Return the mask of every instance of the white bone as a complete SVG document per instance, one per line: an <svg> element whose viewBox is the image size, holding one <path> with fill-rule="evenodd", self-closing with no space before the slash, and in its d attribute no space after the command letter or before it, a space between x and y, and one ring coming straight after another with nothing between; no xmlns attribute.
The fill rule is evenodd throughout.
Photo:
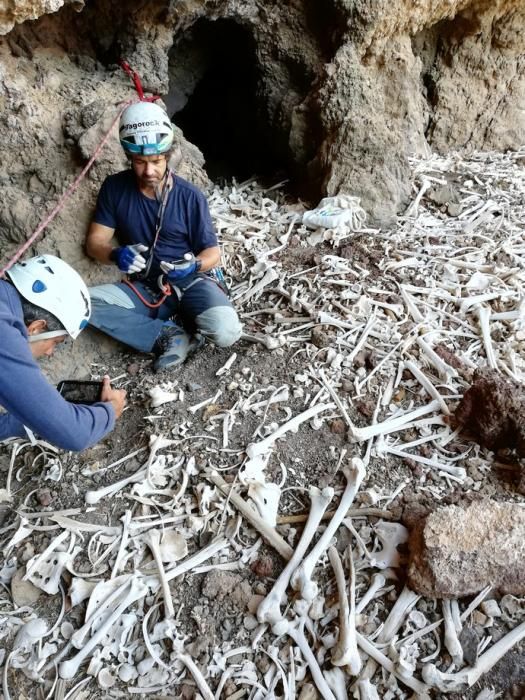
<svg viewBox="0 0 525 700"><path fill-rule="evenodd" d="M442 359L426 342L423 337L418 337L416 341L423 352L427 357L430 362L438 372L440 377L447 383L452 379L458 376L457 371L445 362Z"/></svg>
<svg viewBox="0 0 525 700"><path fill-rule="evenodd" d="M175 617L175 612L173 602L169 585L164 568L160 548L160 534L158 530L153 529L144 534L143 537L144 541L150 549L153 555L157 569L160 578L162 591L164 600L164 607L167 618L171 619Z"/></svg>
<svg viewBox="0 0 525 700"><path fill-rule="evenodd" d="M116 609L114 610L104 623L86 643L80 651L71 659L61 662L59 670L59 674L62 679L68 680L74 677L83 662L100 642L106 633L119 618L129 605L145 595L148 587L137 577L132 577L128 592L123 598Z"/></svg>
<svg viewBox="0 0 525 700"><path fill-rule="evenodd" d="M228 359L224 365L216 371L216 376L220 376L224 374L230 370L237 357L237 353L234 352Z"/></svg>
<svg viewBox="0 0 525 700"><path fill-rule="evenodd" d="M350 436L353 442L360 442L369 440L372 436L383 435L407 428L410 423L424 415L431 413L439 409L439 402L435 400L428 404L391 419L362 428L353 427L350 431Z"/></svg>
<svg viewBox="0 0 525 700"><path fill-rule="evenodd" d="M347 666L350 673L355 676L359 674L362 664L357 645L355 623L355 574L351 547L348 548L350 564L350 605L346 591L346 584L341 560L335 547L330 547L328 551L329 558L335 574L339 600L339 618L340 622L338 640L336 645L332 650L331 659L334 666Z"/></svg>
<svg viewBox="0 0 525 700"><path fill-rule="evenodd" d="M332 538L345 517L348 510L353 501L365 474L364 463L358 458L352 458L350 466L343 469L347 484L339 505L334 515L316 544L308 555L293 574L291 582L292 588L300 593L305 600L312 601L317 594L318 587L312 580L312 573L318 561L328 547Z"/></svg>
<svg viewBox="0 0 525 700"><path fill-rule="evenodd" d="M446 415L450 415L451 413L444 399L433 384L417 365L411 361L405 361L404 366L410 371L432 398L438 401L442 412Z"/></svg>
<svg viewBox="0 0 525 700"><path fill-rule="evenodd" d="M477 312L480 326L487 359L489 366L493 369L498 369L498 365L494 350L490 332L490 325L491 309L482 305L476 305L475 309Z"/></svg>
<svg viewBox="0 0 525 700"><path fill-rule="evenodd" d="M311 502L309 516L300 539L289 561L276 581L273 587L266 597L260 604L257 611L257 617L260 623L269 622L274 623L282 619L280 608L282 599L290 581L290 577L301 561L316 532L322 517L333 496L334 490L328 487L321 491L315 487L311 487L309 491Z"/></svg>
<svg viewBox="0 0 525 700"><path fill-rule="evenodd" d="M398 546L408 541L409 532L402 524L380 521L375 527L375 531L378 538L383 546L383 549L379 552L374 552L371 556L370 564L381 569L394 568L400 566L400 555L398 550Z"/></svg>
<svg viewBox="0 0 525 700"><path fill-rule="evenodd" d="M372 577L370 585L368 589L356 606L356 614L360 614L366 607L370 601L374 598L376 594L386 583L386 579L384 575L380 573L375 573Z"/></svg>
<svg viewBox="0 0 525 700"><path fill-rule="evenodd" d="M444 638L445 646L451 656L454 663L459 667L463 664L463 649L457 635L456 625L453 618L450 600L444 599L442 602L442 608L444 620Z"/></svg>
<svg viewBox="0 0 525 700"><path fill-rule="evenodd" d="M474 667L469 667L455 673L444 673L438 670L434 664L423 665L422 673L424 681L431 686L437 688L442 692L459 692L474 684L486 673L515 645L525 638L525 621L502 638L478 658Z"/></svg>
<svg viewBox="0 0 525 700"><path fill-rule="evenodd" d="M346 688L346 675L341 668L336 667L323 672L324 677L329 687L334 694L336 700L348 700L348 694Z"/></svg>
<svg viewBox="0 0 525 700"><path fill-rule="evenodd" d="M363 680L359 680L357 685L359 692L359 700L380 700L376 687L367 679Z"/></svg>
<svg viewBox="0 0 525 700"><path fill-rule="evenodd" d="M423 700L423 698L429 698L429 687L423 683L412 677L403 677L396 668L394 663L387 657L373 644L364 636L357 632L356 634L359 647L370 657L369 664L373 660L376 664L380 665L395 676L407 686L417 693L418 700ZM366 680L362 675L359 680ZM367 663L367 667L363 673L369 668Z"/></svg>
<svg viewBox="0 0 525 700"><path fill-rule="evenodd" d="M223 493L229 497L229 499L241 514L253 525L269 544L275 548L287 561L292 557L293 550L277 532L274 528L270 527L255 511L232 487L232 485L226 483L219 474L213 473L206 476L206 478L220 488Z"/></svg>
<svg viewBox="0 0 525 700"><path fill-rule="evenodd" d="M318 404L295 416L290 420L283 424L274 432L261 441L248 445L246 450L248 457L253 458L269 451L277 440L289 431L297 431L300 425L304 422L309 420L320 413L334 408L334 404Z"/></svg>
<svg viewBox="0 0 525 700"><path fill-rule="evenodd" d="M277 484L271 483L252 482L249 484L248 495L255 505L261 517L272 527L276 527L281 490Z"/></svg>
<svg viewBox="0 0 525 700"><path fill-rule="evenodd" d="M291 637L294 642L298 646L305 661L308 664L312 678L323 700L336 700L324 677L320 667L312 651L304 634L303 627L304 620L298 618L293 622L282 619L272 628L272 631L279 636L285 634Z"/></svg>
<svg viewBox="0 0 525 700"><path fill-rule="evenodd" d="M152 408L156 408L166 403L178 400L179 398L179 394L170 392L163 390L160 386L156 386L151 389L147 391L151 399L151 404Z"/></svg>

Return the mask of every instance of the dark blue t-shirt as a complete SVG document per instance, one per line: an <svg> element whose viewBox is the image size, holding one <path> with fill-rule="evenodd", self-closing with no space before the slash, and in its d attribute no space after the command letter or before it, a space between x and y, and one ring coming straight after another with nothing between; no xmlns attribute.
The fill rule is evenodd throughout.
<svg viewBox="0 0 525 700"><path fill-rule="evenodd" d="M185 253L191 252L197 255L204 249L218 245L217 238L211 219L206 198L200 190L180 177L174 175L174 185L169 194L161 230L155 249L149 277L159 275L159 262L182 258ZM142 243L151 249L154 239L160 203L144 195L138 188L135 176L131 169L106 177L99 193L93 222L115 229L119 244L125 245Z"/></svg>

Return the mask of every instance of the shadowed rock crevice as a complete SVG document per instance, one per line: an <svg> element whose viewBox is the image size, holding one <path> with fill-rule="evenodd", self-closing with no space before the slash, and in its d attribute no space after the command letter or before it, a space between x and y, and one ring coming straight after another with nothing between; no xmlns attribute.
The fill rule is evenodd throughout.
<svg viewBox="0 0 525 700"><path fill-rule="evenodd" d="M214 22L199 20L170 53L170 91L165 99L173 120L182 130L186 139L198 146L204 155L206 170L211 179L221 178L243 180L253 175L270 176L284 171L289 157L286 141L270 128L266 114L265 101L261 93L261 75L256 56L256 43L251 30L232 20L221 19Z"/></svg>

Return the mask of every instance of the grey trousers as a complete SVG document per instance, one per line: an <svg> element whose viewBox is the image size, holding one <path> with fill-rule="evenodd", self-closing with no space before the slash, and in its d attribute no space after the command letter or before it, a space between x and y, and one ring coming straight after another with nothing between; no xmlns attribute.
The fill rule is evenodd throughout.
<svg viewBox="0 0 525 700"><path fill-rule="evenodd" d="M197 274L181 281L170 296L157 308L152 309L143 303L135 292L126 283L106 284L90 288L92 307L90 324L106 334L139 351L151 352L164 324L168 321L174 321L188 335L199 333L221 347L229 347L241 337L242 327L236 312L227 296L217 283L203 274ZM160 298L159 290L146 282L132 282L149 303L153 303Z"/></svg>

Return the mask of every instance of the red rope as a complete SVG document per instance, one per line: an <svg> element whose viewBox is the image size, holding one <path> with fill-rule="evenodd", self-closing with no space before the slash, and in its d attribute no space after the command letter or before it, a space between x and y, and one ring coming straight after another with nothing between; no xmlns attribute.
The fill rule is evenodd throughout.
<svg viewBox="0 0 525 700"><path fill-rule="evenodd" d="M155 303L152 303L146 300L145 298L135 286L133 283L126 279L123 279L122 282L131 288L133 292L137 295L141 302L146 306L153 309L160 307L164 302L168 296L169 296L173 293L169 284L164 285L162 289L163 295L159 301Z"/></svg>
<svg viewBox="0 0 525 700"><path fill-rule="evenodd" d="M114 126L117 122L125 108L131 104L132 100L121 103L121 108L112 123L109 129L102 140L97 147L93 155L81 172L60 198L57 204L44 220L39 224L37 228L30 237L0 271L0 278L4 277L6 272L13 266L27 250L41 233L61 210L66 200L74 193L106 143ZM132 70L127 61L121 60L120 65L131 78L141 101L152 102L160 98L159 96L145 97L140 78L136 72Z"/></svg>
<svg viewBox="0 0 525 700"><path fill-rule="evenodd" d="M153 102L161 98L157 94L150 97L145 97L140 77L130 66L128 62L123 59L122 58L119 62L120 65L126 73L131 79L138 94L140 101Z"/></svg>
<svg viewBox="0 0 525 700"><path fill-rule="evenodd" d="M66 199L74 193L99 154L103 147L107 141L114 126L117 122L125 108L132 102L128 101L122 105L111 125L109 129L97 147L93 155L81 172L60 198L57 204L44 220L38 226L34 232L9 261L0 271L0 278L4 277L6 273L28 249L40 234L62 209Z"/></svg>

